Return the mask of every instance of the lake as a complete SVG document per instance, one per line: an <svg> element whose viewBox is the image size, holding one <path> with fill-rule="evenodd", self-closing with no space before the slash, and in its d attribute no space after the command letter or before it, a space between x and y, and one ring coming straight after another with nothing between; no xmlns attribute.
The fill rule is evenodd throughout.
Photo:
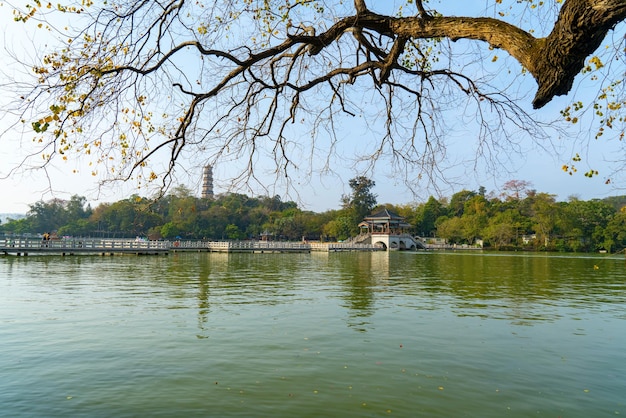
<svg viewBox="0 0 626 418"><path fill-rule="evenodd" d="M320 417L438 416L447 417L598 417L626 415L626 261L623 256L570 256L500 253L377 252L373 253L242 254L175 253L168 256L50 256L0 257L0 416L15 417Z"/></svg>

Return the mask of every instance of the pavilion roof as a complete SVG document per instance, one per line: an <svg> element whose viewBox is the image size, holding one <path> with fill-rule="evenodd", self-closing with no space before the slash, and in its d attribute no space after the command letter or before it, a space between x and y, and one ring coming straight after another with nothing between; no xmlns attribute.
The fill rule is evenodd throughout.
<svg viewBox="0 0 626 418"><path fill-rule="evenodd" d="M404 218L397 214L385 208L379 211L364 218L365 221L380 221L384 220L389 221L404 221Z"/></svg>

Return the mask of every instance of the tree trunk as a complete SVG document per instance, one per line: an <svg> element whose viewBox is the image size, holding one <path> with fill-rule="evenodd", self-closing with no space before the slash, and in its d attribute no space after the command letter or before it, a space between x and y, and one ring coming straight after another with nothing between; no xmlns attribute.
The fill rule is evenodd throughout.
<svg viewBox="0 0 626 418"><path fill-rule="evenodd" d="M536 63L534 67L529 69L538 83L538 90L533 101L533 107L539 108L545 105L555 96L567 94L572 87L575 76L582 70L585 64L585 59L597 49L610 30L618 23L626 18L626 0L569 0L564 3L554 28L541 47L534 51L532 62Z"/></svg>
<svg viewBox="0 0 626 418"><path fill-rule="evenodd" d="M572 87L575 76L583 69L586 60L599 46L610 30L618 23L626 19L626 0L566 0L562 7L552 32L545 38L536 38L529 33L515 26L494 18L454 17L417 17L395 18L382 16L367 12L352 18L355 26L374 30L380 33L394 34L400 38L423 38L445 37L454 41L462 38L485 41L495 48L504 49L533 75L538 84L538 90L532 104L537 109L551 101L555 96L567 94Z"/></svg>

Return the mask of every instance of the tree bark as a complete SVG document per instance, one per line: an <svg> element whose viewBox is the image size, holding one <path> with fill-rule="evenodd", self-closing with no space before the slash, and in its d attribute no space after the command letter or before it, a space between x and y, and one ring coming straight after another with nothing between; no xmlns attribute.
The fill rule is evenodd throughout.
<svg viewBox="0 0 626 418"><path fill-rule="evenodd" d="M395 18L366 12L353 18L356 26L387 34L393 34L402 38L423 38L445 37L454 41L463 38L483 41L489 43L492 47L505 50L533 75L538 85L538 89L533 102L534 108L541 108L556 96L566 94L571 90L575 76L583 69L586 60L599 46L610 30L618 23L626 19L626 0L566 0L561 9L557 20L551 33L546 38L536 38L529 33L513 25L494 18L415 16L417 17Z"/></svg>
<svg viewBox="0 0 626 418"><path fill-rule="evenodd" d="M597 49L610 30L618 23L626 18L626 0L569 0L564 3L552 32L545 39L542 46L531 52L532 60L535 64L530 70L538 84L538 90L533 101L533 107L539 108L545 105L555 96L567 94L572 87L575 76L582 70L585 64L585 59Z"/></svg>

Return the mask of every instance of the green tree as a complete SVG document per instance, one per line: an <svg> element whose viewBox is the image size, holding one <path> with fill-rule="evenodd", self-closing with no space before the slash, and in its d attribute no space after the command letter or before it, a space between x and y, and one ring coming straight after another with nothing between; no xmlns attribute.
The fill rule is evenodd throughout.
<svg viewBox="0 0 626 418"><path fill-rule="evenodd" d="M85 197L76 195L73 195L70 199L66 204L65 207L67 214L68 220L75 220L84 219L88 218L91 214L92 210Z"/></svg>
<svg viewBox="0 0 626 418"><path fill-rule="evenodd" d="M485 228L488 222L489 210L488 206L489 202L485 198L483 193L469 198L465 203L464 212L462 217L463 223L463 233L465 238L468 243L473 244L477 238L481 237L482 235L483 228Z"/></svg>
<svg viewBox="0 0 626 418"><path fill-rule="evenodd" d="M617 249L622 249L626 248L626 211L620 211L613 216L608 223L604 231L603 241L599 243L598 248L603 248L610 252L614 251Z"/></svg>
<svg viewBox="0 0 626 418"><path fill-rule="evenodd" d="M328 238L334 238L340 241L342 241L350 237L354 229L354 226L352 217L346 216L338 216L337 218L325 224L323 231L324 235Z"/></svg>
<svg viewBox="0 0 626 418"><path fill-rule="evenodd" d="M229 225L229 217L228 210L223 206L219 204L214 204L203 213L203 216L206 221L206 226L202 235L208 238L219 239L225 238L225 228L228 223Z"/></svg>
<svg viewBox="0 0 626 418"><path fill-rule="evenodd" d="M55 231L66 222L67 218L65 210L65 204L66 202L60 199L53 199L47 202L40 201L28 206L30 207L27 216L31 218L31 223L34 231L42 233L48 231L48 232Z"/></svg>
<svg viewBox="0 0 626 418"><path fill-rule="evenodd" d="M60 236L70 236L74 237L87 236L92 235L92 233L95 229L93 224L87 219L77 219L68 222L68 223L58 228L57 233Z"/></svg>
<svg viewBox="0 0 626 418"><path fill-rule="evenodd" d="M437 219L445 214L445 208L443 204L432 196L431 195L425 204L418 207L415 222L416 227L418 234L427 237L434 236L436 229L435 223Z"/></svg>
<svg viewBox="0 0 626 418"><path fill-rule="evenodd" d="M482 232L484 228L488 223L488 219L486 215L474 214L464 214L461 218L462 235L465 240L468 244L474 244L476 240L482 236Z"/></svg>
<svg viewBox="0 0 626 418"><path fill-rule="evenodd" d="M32 219L28 217L24 218L18 219L9 219L4 223L0 227L0 231L4 233L21 234L33 233L36 229L32 226Z"/></svg>
<svg viewBox="0 0 626 418"><path fill-rule="evenodd" d="M317 240L321 238L324 225L332 219L328 212L324 213L318 213L307 211L301 212L301 222L304 229L303 235L307 239L313 240Z"/></svg>
<svg viewBox="0 0 626 418"><path fill-rule="evenodd" d="M534 228L537 235L539 245L543 245L548 246L552 244L551 241L556 230L560 219L559 215L560 211L555 201L554 196L546 193L540 193L535 196L532 205L533 215L532 219L534 224Z"/></svg>
<svg viewBox="0 0 626 418"><path fill-rule="evenodd" d="M484 230L484 238L493 246L497 249L501 249L502 247L511 245L514 241L516 234L515 227L513 226L515 222L514 220L517 216L518 212L510 210L503 212L497 213L493 218L489 219L489 223Z"/></svg>
<svg viewBox="0 0 626 418"><path fill-rule="evenodd" d="M147 199L134 195L129 198L109 204L101 204L94 210L90 220L91 224L97 228L96 234L103 236L114 237L128 237L143 236L147 235L149 230L163 223L161 216L151 210L151 201Z"/></svg>
<svg viewBox="0 0 626 418"><path fill-rule="evenodd" d="M171 200L168 219L176 228L179 232L178 234L186 238L193 238L199 235L198 227L200 226L199 222L198 205L200 199L190 196L188 197L175 197Z"/></svg>
<svg viewBox="0 0 626 418"><path fill-rule="evenodd" d="M459 217L463 215L465 208L466 203L472 198L476 196L476 192L465 190L456 193L452 196L448 205L448 211L450 216L454 216Z"/></svg>
<svg viewBox="0 0 626 418"><path fill-rule="evenodd" d="M342 204L343 208L349 211L353 217L353 219L357 224L364 218L371 213L372 209L376 206L376 202L377 196L372 192L372 188L376 185L374 181L364 176L360 176L350 180L349 185L352 190L351 195L342 197Z"/></svg>
<svg viewBox="0 0 626 418"><path fill-rule="evenodd" d="M448 243L461 243L464 239L464 224L461 218L456 216L451 218L440 218L437 224L437 230L438 236L443 237L447 239Z"/></svg>
<svg viewBox="0 0 626 418"><path fill-rule="evenodd" d="M168 222L162 226L160 230L160 233L163 238L170 239L174 239L179 236L180 236L181 232L181 230L172 222Z"/></svg>
<svg viewBox="0 0 626 418"><path fill-rule="evenodd" d="M622 0L504 1L494 0L480 6L475 16L466 16L456 3L416 1L390 2L326 0L174 1L61 1L52 8L32 0L15 13L15 21L59 34L28 68L34 68L34 82L23 91L9 92L21 105L4 113L33 131L32 163L46 167L57 160L78 156L94 163L93 173L124 180L169 185L178 171L187 169L178 159L191 154L203 155L203 163L231 160L235 179L255 180L257 161L267 155L282 180L309 161L311 170L325 171L346 158L336 152L343 120L358 116L373 137L371 144L363 142L354 154L370 168L380 158L410 183L435 180L442 175L450 111L476 115L475 123L477 160L489 150L498 150L498 155L517 150L521 134L529 141L550 137L526 105L541 109L556 96L572 93L572 105L562 110L563 124L589 122L578 131L618 138L623 134L624 114L622 36L614 36L614 45L602 44L611 41L610 32L622 33L626 10ZM572 89L577 75L582 85L599 91L594 103L584 103L577 95L588 88ZM527 73L536 81L535 96L529 104L526 88L518 88ZM322 146L318 140L294 142L294 137L317 137L330 134L329 146ZM161 169L148 163L162 155L171 160ZM572 174L580 156L563 167ZM4 83L11 90L26 83ZM57 22L73 22L65 28Z"/></svg>
<svg viewBox="0 0 626 418"><path fill-rule="evenodd" d="M91 208L86 203L86 198L81 196L73 195L69 201L60 199L53 199L47 202L40 201L31 205L28 214L33 232L58 231L62 227L70 223L75 223L81 220L87 220L91 214ZM80 229L82 233L86 233L86 226L84 224ZM78 232L76 225L73 232Z"/></svg>
<svg viewBox="0 0 626 418"><path fill-rule="evenodd" d="M565 213L566 225L564 229L568 232L569 238L576 250L584 249L592 250L604 244L600 243L604 240L604 231L611 220L617 212L614 206L607 202L596 199L585 201L574 199L567 203L564 209ZM577 245L578 241L581 245Z"/></svg>
<svg viewBox="0 0 626 418"><path fill-rule="evenodd" d="M258 206L251 209L248 214L249 223L246 229L246 236L251 237L258 238L264 231L264 225L268 222L271 211L272 210L268 207L263 206L262 201L260 201Z"/></svg>
<svg viewBox="0 0 626 418"><path fill-rule="evenodd" d="M238 226L233 224L227 224L225 228L225 233L227 238L231 240L239 240L244 238L244 233L240 230Z"/></svg>

